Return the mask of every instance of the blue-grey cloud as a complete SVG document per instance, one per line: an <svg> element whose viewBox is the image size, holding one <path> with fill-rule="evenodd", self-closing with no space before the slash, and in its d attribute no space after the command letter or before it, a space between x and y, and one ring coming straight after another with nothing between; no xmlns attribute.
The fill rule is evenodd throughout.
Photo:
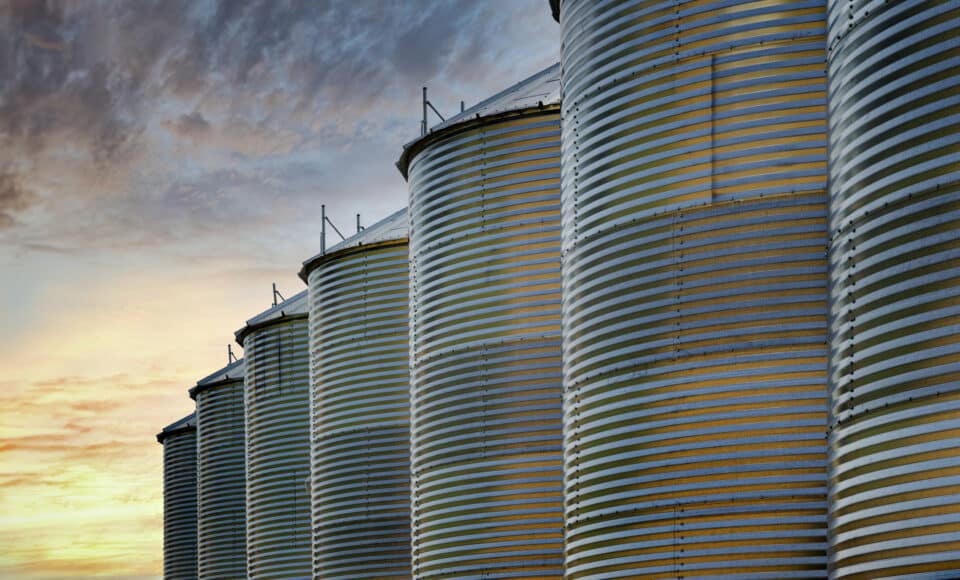
<svg viewBox="0 0 960 580"><path fill-rule="evenodd" d="M111 61L106 53L92 49L99 19L68 11L64 3L27 0L12 0L0 6L0 59L4 81L0 86L0 134L7 142L33 152L47 147L61 145L56 139L78 140L97 162L104 163L114 158L137 135L140 97L145 76L132 74L129 66Z"/></svg>
<svg viewBox="0 0 960 580"><path fill-rule="evenodd" d="M357 203L382 207L384 213L403 204L403 184L392 165L403 143L418 134L419 86L429 83L433 101L452 113L461 98L470 104L551 63L557 56L555 26L541 0L162 0L65 2L54 0L0 0L0 170L0 235L14 239L20 251L158 247L188 239L210 239L211 225L243 227L251 240L286 216L303 220L326 202L330 211L351 215ZM35 204L43 209L33 222L16 217Z"/></svg>
<svg viewBox="0 0 960 580"><path fill-rule="evenodd" d="M174 121L164 121L163 125L179 136L194 138L199 137L207 133L212 128L210 124L199 111L195 111L189 114L182 114Z"/></svg>

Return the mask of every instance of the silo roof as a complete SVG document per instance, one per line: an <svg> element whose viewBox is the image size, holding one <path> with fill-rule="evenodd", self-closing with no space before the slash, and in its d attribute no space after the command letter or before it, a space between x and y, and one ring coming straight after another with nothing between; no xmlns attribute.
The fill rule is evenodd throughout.
<svg viewBox="0 0 960 580"><path fill-rule="evenodd" d="M425 143L430 141L432 136L451 127L478 121L487 118L539 108L558 107L561 101L560 78L560 62L549 67L467 109L431 128L426 135L421 136L405 145L397 166L405 178L412 157Z"/></svg>
<svg viewBox="0 0 960 580"><path fill-rule="evenodd" d="M403 241L408 239L409 235L408 212L407 208L403 208L328 249L324 252L317 254L305 261L299 274L301 278L306 282L310 271L326 259L343 251L362 247L396 241Z"/></svg>
<svg viewBox="0 0 960 580"><path fill-rule="evenodd" d="M552 15L555 20L559 22L560 12L560 0L548 0L551 9Z"/></svg>
<svg viewBox="0 0 960 580"><path fill-rule="evenodd" d="M195 399L197 393L211 387L217 386L224 383L244 380L245 370L244 360L242 358L234 362L197 381L197 385L189 390L190 397Z"/></svg>
<svg viewBox="0 0 960 580"><path fill-rule="evenodd" d="M164 427L161 432L156 435L157 441L162 443L164 439L170 435L195 429L196 425L196 417L195 413L191 413L191 414Z"/></svg>
<svg viewBox="0 0 960 580"><path fill-rule="evenodd" d="M248 320L245 326L235 332L236 340L242 346L244 337L250 332L258 328L280 320L295 317L305 317L308 312L308 293L306 289L296 295L280 303L276 306L270 308Z"/></svg>

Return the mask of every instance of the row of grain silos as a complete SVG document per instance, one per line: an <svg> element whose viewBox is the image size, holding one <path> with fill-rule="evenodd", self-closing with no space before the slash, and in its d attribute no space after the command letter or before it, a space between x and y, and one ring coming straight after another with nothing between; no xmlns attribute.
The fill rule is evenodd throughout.
<svg viewBox="0 0 960 580"><path fill-rule="evenodd" d="M213 410L198 382L196 433L187 419L164 429L168 578L195 576L175 569L198 555L201 577L300 578L744 578L954 578L960 575L960 400L958 327L960 226L960 1L766 0L552 0L561 31L561 62L447 120L404 147L397 165L409 185L409 207L306 261L299 275L310 289L252 319L236 334L246 353L244 370L216 373L202 382L234 385ZM191 477L198 482L200 517L191 522L182 509ZM223 540L239 569L215 575ZM245 474L240 475L236 442L243 439ZM220 507L203 494L240 498Z"/></svg>
<svg viewBox="0 0 960 580"><path fill-rule="evenodd" d="M563 565L560 290L560 184L559 67L554 66L464 112L406 148L398 165L412 183L411 205L304 262L300 275L310 289L250 319L236 335L246 357L202 379L189 393L197 401L199 479L197 484L199 536L175 538L199 555L199 572L168 571L167 578L307 578L560 577Z"/></svg>
<svg viewBox="0 0 960 580"><path fill-rule="evenodd" d="M305 336L306 332L305 293L301 294L249 320L236 334L238 341L249 355L199 380L188 393L196 402L195 414L165 428L157 437L164 445L165 500L164 577L168 579L206 578L217 579L284 577L306 577L296 564L309 564L310 546L308 504L302 484L286 477L288 473L305 472L309 448L306 401L307 393Z"/></svg>
<svg viewBox="0 0 960 580"><path fill-rule="evenodd" d="M196 402L196 413L165 428L157 437L164 446L165 499L164 576L168 579L205 578L298 578L323 577L409 578L409 408L407 350L407 248L406 209L305 263L302 275L315 291L304 291L249 319L235 335L246 356L200 380L188 393ZM323 384L311 390L311 375ZM311 310L317 325L307 327Z"/></svg>

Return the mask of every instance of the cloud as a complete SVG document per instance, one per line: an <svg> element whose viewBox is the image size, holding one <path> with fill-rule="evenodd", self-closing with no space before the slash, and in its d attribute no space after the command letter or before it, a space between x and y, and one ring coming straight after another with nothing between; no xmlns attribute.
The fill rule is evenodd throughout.
<svg viewBox="0 0 960 580"><path fill-rule="evenodd" d="M20 190L34 192L37 210L26 219L14 219L15 210L0 204L0 227L23 253L95 250L136 251L209 235L208 217L243 228L250 238L270 235L280 208L295 209L302 223L326 201L330 210L357 197L345 183L357 172L389 177L401 193L404 185L391 166L403 143L417 134L419 86L430 84L432 98L442 109L455 110L460 99L473 103L552 62L556 54L555 24L540 0L476 2L472 0L205 0L154 0L72 3L13 0L0 5L0 145L17 163L11 173ZM307 183L299 168L315 165L337 167L321 181ZM215 181L240 170L249 176L244 186ZM226 193L245 203L218 203L210 213L210 201ZM278 195L254 197L264 186Z"/></svg>
<svg viewBox="0 0 960 580"><path fill-rule="evenodd" d="M541 20L550 22L540 2L514 3L476 1L324 0L301 2L269 0L217 0L198 4L181 0L145 0L134 3L87 3L78 5L16 0L0 13L0 25L18 33L6 35L0 46L9 81L0 91L0 125L8 135L41 138L58 131L71 130L99 155L109 155L138 135L155 102L168 98L220 100L235 117L261 117L274 113L251 110L248 105L269 103L280 110L355 114L395 99L398 90L445 78L468 79L484 68L492 80L499 69L530 59L530 51L517 52L507 63L495 60L505 46L514 46L525 31L516 29L517 12L538 14ZM196 110L180 114L167 126L189 137L210 126L204 116ZM550 63L537 55L537 65Z"/></svg>
<svg viewBox="0 0 960 580"><path fill-rule="evenodd" d="M16 146L35 152L53 146L62 146L65 140L84 148L97 163L105 163L113 159L135 140L139 130L136 123L144 78L130 74L129 61L111 62L105 49L96 50L101 41L97 38L96 21L59 3L13 0L0 9L0 27L5 31L0 42L0 71L5 81L0 87L0 133Z"/></svg>
<svg viewBox="0 0 960 580"><path fill-rule="evenodd" d="M70 445L70 439L68 435L48 434L16 437L0 438L0 455L15 452L44 453L74 452L83 453L82 449L74 448L78 446Z"/></svg>
<svg viewBox="0 0 960 580"><path fill-rule="evenodd" d="M183 114L174 121L164 121L163 126L180 137L190 138L194 139L205 134L210 131L211 125L198 110L188 114Z"/></svg>
<svg viewBox="0 0 960 580"><path fill-rule="evenodd" d="M102 413L115 410L123 406L121 402L111 399L105 400L80 401L70 403L69 407L72 412L91 413ZM74 430L77 426L76 424L68 424L64 427L69 430Z"/></svg>
<svg viewBox="0 0 960 580"><path fill-rule="evenodd" d="M296 131L266 120L251 122L243 118L234 118L218 123L216 127L199 110L189 114L184 114L174 120L167 120L160 123L171 133L181 139L188 140L196 150L209 156L220 156L224 159L230 158L255 163L257 159L289 154L304 141L302 135Z"/></svg>
<svg viewBox="0 0 960 580"><path fill-rule="evenodd" d="M16 223L13 214L26 210L36 203L37 197L33 192L23 186L19 175L11 171L0 170L0 229L14 226Z"/></svg>
<svg viewBox="0 0 960 580"><path fill-rule="evenodd" d="M41 472L32 472L24 472L13 475L7 474L0 474L0 488L13 488L37 486L63 487L63 482L54 479Z"/></svg>

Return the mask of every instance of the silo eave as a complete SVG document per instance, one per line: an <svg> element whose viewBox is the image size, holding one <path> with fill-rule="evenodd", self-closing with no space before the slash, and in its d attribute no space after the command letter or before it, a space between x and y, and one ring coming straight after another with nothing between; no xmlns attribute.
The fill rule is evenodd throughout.
<svg viewBox="0 0 960 580"><path fill-rule="evenodd" d="M559 23L560 11L560 0L548 0L551 10L553 18Z"/></svg>
<svg viewBox="0 0 960 580"><path fill-rule="evenodd" d="M243 339L253 331L275 323L296 318L306 318L308 313L307 290L302 290L300 293L264 311L248 320L246 325L234 333L239 345L243 347Z"/></svg>
<svg viewBox="0 0 960 580"><path fill-rule="evenodd" d="M192 413L168 425L161 430L156 436L158 442L162 443L165 438L173 434L195 430L196 426L196 417L195 413Z"/></svg>
<svg viewBox="0 0 960 580"><path fill-rule="evenodd" d="M299 275L304 282L308 282L309 273L322 263L363 248L387 245L405 242L409 237L408 211L405 207L330 248L323 253L319 253L303 262Z"/></svg>
<svg viewBox="0 0 960 580"><path fill-rule="evenodd" d="M199 380L196 385L189 390L190 397L195 400L198 393L222 385L243 381L245 369L244 361L242 358L214 372Z"/></svg>
<svg viewBox="0 0 960 580"><path fill-rule="evenodd" d="M508 117L531 112L559 109L561 99L560 80L560 64L557 63L541 71L433 127L426 134L405 144L400 157L396 164L403 177L407 180L409 165L414 156L428 144L453 128L460 129L496 118Z"/></svg>

